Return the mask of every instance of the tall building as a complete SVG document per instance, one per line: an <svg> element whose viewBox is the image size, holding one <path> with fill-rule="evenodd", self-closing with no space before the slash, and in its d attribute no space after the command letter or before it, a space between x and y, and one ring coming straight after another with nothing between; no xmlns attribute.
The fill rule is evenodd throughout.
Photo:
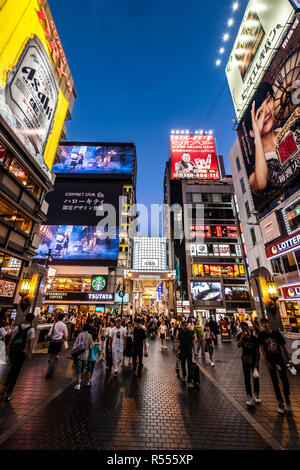
<svg viewBox="0 0 300 470"><path fill-rule="evenodd" d="M174 132L171 136L171 156L166 165L164 184L164 203L172 209L165 219L165 234L172 240L174 262L177 274L176 296L177 313L193 314L202 320L211 318L218 320L226 315L239 315L243 318L253 313L242 239L233 193L232 179L225 175L222 157L216 155L214 137L206 133L178 133Z"/></svg>
<svg viewBox="0 0 300 470"><path fill-rule="evenodd" d="M260 303L262 316L267 316L275 327L280 327L288 333L300 334L300 226L299 209L300 187L299 179L300 171L300 114L299 99L300 57L299 51L300 37L300 15L296 3L285 0L270 0L265 2L267 15L261 10L255 8L255 1L249 2L227 65L226 72L237 116L236 125L239 143L235 144L229 156L234 177L235 190L241 199L241 212L244 225L245 238L253 282L255 301ZM250 38L243 44L246 27ZM260 124L261 113L264 113L264 121ZM253 106L255 110L255 117L251 113ZM253 21L249 28L249 18Z"/></svg>
<svg viewBox="0 0 300 470"><path fill-rule="evenodd" d="M47 205L44 200L48 192L53 190L55 176L51 169L53 164L59 157L58 143L60 138L65 138L66 130L64 121L70 119L75 96L71 73L50 10L46 1L27 0L1 2L0 15L1 32L0 39L0 313L16 314L16 309L20 304L19 292L23 277L29 277L21 290L22 295L27 295L27 303L22 301L23 313L19 309L17 322L32 303L36 293L38 275L32 267L31 262L40 241L39 234L40 224L46 221L47 213Z"/></svg>
<svg viewBox="0 0 300 470"><path fill-rule="evenodd" d="M42 308L44 312L52 313L55 308L60 307L66 314L72 310L80 314L114 313L122 307L124 312L130 312L128 286L123 282L125 269L131 267L131 248L128 231L131 220L130 209L135 202L136 174L136 149L134 143L119 143L63 142L61 146L61 161L53 166L53 170L56 174L55 190L46 198L49 207L47 224L41 227L41 242L38 249L37 262L42 263L48 255L52 258L50 274ZM122 298L117 293L124 290L127 295Z"/></svg>

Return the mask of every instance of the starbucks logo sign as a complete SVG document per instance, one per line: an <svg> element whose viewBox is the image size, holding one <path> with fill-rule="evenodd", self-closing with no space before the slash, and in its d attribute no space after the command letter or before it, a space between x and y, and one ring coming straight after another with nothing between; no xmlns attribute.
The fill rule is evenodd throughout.
<svg viewBox="0 0 300 470"><path fill-rule="evenodd" d="M106 285L106 279L102 276L97 276L92 279L92 288L96 291L100 291L104 289Z"/></svg>

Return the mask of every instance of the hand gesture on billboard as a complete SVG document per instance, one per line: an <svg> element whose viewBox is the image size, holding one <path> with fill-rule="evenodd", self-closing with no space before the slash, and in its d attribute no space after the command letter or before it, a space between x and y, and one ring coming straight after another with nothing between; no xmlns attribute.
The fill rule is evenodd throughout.
<svg viewBox="0 0 300 470"><path fill-rule="evenodd" d="M264 125L265 116L266 112L266 108L264 104L258 109L256 113L255 112L255 101L253 101L252 106L251 114L252 120L252 127L255 139L258 137L261 137Z"/></svg>

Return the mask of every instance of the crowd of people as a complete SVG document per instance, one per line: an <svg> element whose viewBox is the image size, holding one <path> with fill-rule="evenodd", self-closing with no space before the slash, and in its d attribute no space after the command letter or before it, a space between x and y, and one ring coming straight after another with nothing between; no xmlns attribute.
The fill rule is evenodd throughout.
<svg viewBox="0 0 300 470"><path fill-rule="evenodd" d="M68 349L70 340L74 341L71 351L73 372L76 378L74 389L79 391L84 377L87 386L91 386L95 364L103 360L106 370L117 376L124 365L132 366L133 373L141 377L143 365L143 357L148 356L148 339L159 338L162 354L167 350L167 340L169 339L176 354L176 362L175 369L182 382L189 389L199 384L199 368L197 364L200 360L214 367L214 349L218 345L219 325L217 321L210 319L203 323L198 319L181 317L171 318L161 315L144 312L135 317L130 316L113 318L110 314L101 318L96 315L83 317L72 311L68 317L60 310L55 310L54 321L47 335L49 360L45 378L49 380L53 376L58 359L63 348ZM259 366L261 354L269 371L278 404L277 413L283 413L291 410L290 389L286 367L290 365L290 359L282 333L272 330L269 322L265 317L259 325L257 318L253 321L247 319L241 322L240 319L224 317L232 338L242 350L242 366L247 397L246 405L252 407L261 402L260 390ZM13 390L25 360L31 358L35 333L32 323L34 318L33 314L27 314L22 324L14 328L11 324L0 323L0 340L5 343L11 366L5 382L6 398L9 402L13 397ZM282 380L284 399L281 394L278 377Z"/></svg>

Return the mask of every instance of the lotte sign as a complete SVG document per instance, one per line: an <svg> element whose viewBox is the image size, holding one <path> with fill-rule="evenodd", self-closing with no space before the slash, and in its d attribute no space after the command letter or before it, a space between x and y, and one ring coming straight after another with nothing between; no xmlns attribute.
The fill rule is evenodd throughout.
<svg viewBox="0 0 300 470"><path fill-rule="evenodd" d="M300 299L300 285L295 285L297 286L290 287L286 287L282 288L283 295L284 299L291 300L296 300Z"/></svg>
<svg viewBox="0 0 300 470"><path fill-rule="evenodd" d="M292 236L283 239L277 243L266 247L266 255L268 259L273 259L278 257L282 255L300 248L300 231L298 232Z"/></svg>

